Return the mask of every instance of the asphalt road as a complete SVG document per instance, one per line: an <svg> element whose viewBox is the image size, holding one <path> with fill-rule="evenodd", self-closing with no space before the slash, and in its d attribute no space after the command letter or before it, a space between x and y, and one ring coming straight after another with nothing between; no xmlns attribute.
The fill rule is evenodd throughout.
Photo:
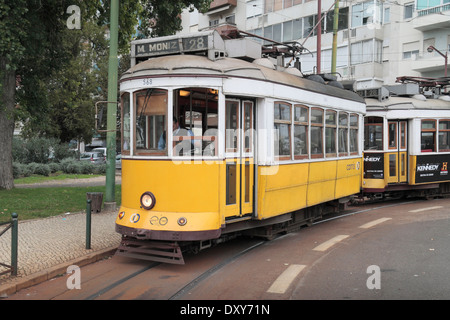
<svg viewBox="0 0 450 320"><path fill-rule="evenodd" d="M383 203L352 209L347 216L308 227L265 243L196 281L202 273L224 260L231 253L253 243L255 239L240 239L205 250L196 255L187 257L185 266L163 264L135 273L149 263L116 256L81 269L81 290L69 290L65 287L68 275L25 290L9 298L14 299L85 299L96 293L95 299L126 299L165 300L192 282L176 299L193 301L212 300L221 303L228 300L266 301L281 300L399 300L444 300L450 298L450 198L437 200ZM294 309L294 305L288 307Z"/></svg>

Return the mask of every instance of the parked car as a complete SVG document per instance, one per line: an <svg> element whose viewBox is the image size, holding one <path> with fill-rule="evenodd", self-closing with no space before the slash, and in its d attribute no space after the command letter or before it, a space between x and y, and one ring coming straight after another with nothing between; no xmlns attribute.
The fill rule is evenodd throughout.
<svg viewBox="0 0 450 320"><path fill-rule="evenodd" d="M81 154L80 159L82 161L90 161L91 163L100 164L106 163L106 157L100 152L87 152Z"/></svg>
<svg viewBox="0 0 450 320"><path fill-rule="evenodd" d="M105 158L107 155L107 148L105 147L98 147L93 149L92 148L91 152L101 152Z"/></svg>

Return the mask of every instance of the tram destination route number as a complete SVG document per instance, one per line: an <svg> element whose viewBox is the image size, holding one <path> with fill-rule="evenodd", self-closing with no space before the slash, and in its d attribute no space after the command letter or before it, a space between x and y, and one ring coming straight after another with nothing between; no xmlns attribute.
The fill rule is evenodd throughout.
<svg viewBox="0 0 450 320"><path fill-rule="evenodd" d="M183 52L188 52L199 51L208 49L208 36L198 36L194 37L191 37L179 39L173 39L154 42L142 43L135 44L135 53L136 57L142 57L159 56L169 54L175 54Z"/></svg>

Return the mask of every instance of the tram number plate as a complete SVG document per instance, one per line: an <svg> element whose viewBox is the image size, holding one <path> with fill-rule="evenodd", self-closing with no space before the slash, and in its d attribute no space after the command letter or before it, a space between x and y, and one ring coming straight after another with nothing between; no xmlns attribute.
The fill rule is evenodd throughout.
<svg viewBox="0 0 450 320"><path fill-rule="evenodd" d="M193 51L204 50L208 48L208 37L206 36L197 36L199 37L184 38L182 42L183 42L183 47L184 51Z"/></svg>

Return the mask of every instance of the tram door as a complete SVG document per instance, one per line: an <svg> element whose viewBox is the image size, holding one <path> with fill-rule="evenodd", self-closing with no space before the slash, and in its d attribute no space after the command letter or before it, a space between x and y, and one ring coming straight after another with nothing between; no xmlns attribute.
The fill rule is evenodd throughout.
<svg viewBox="0 0 450 320"><path fill-rule="evenodd" d="M389 165L388 176L388 183L402 183L407 181L407 122L398 120L389 120L388 123L388 161Z"/></svg>
<svg viewBox="0 0 450 320"><path fill-rule="evenodd" d="M225 139L226 145L225 149L226 161L226 203L225 218L239 217L246 215L251 215L253 211L254 187L254 112L254 104L252 101L227 99L225 111L226 117L226 128Z"/></svg>

